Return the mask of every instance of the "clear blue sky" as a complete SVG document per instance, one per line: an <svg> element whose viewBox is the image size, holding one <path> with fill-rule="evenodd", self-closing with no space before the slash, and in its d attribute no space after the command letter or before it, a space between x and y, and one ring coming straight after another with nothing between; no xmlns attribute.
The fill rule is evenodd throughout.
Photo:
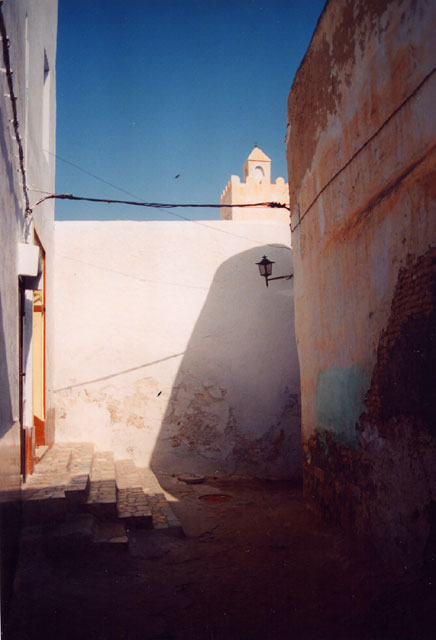
<svg viewBox="0 0 436 640"><path fill-rule="evenodd" d="M57 67L57 155L145 200L155 202L216 203L231 174L242 175L242 164L256 142L272 160L272 179L281 176L287 178L285 147L287 97L296 71L304 55L324 4L323 0L59 0ZM165 212L127 206L56 201L56 219L178 219ZM56 191L104 198L127 199L131 197L57 159ZM193 219L219 218L219 210L208 209L188 210L176 209L177 213Z"/></svg>

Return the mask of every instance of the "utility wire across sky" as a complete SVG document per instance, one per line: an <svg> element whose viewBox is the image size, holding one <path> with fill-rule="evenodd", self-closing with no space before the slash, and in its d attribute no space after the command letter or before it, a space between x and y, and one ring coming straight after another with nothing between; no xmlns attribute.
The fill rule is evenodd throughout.
<svg viewBox="0 0 436 640"><path fill-rule="evenodd" d="M19 169L22 179L22 185L25 204L25 217L28 223L35 207L50 199L57 199L122 204L134 206L150 207L165 210L172 215L193 223L208 227L220 232L253 241L252 239L193 220L168 210L181 207L191 208L202 207L221 208L221 204L181 204L153 203L138 201L127 201L84 197L71 194L53 194L30 188L27 183L24 162L24 151L20 134L18 116L16 104L17 98L14 91L13 80L13 71L10 64L9 51L10 42L7 34L2 12L0 0L0 39L2 43L3 60L5 67L2 71L6 73L10 94L6 97L9 97L13 116L11 120L18 149ZM52 153L47 152L98 180L133 197L139 197L113 184ZM282 208L290 210L288 206L278 203L270 202L266 203L260 203L236 205L225 205L229 207L259 207ZM36 191L40 193L45 193L44 197L39 199L34 205L30 207L29 191ZM254 241L260 245L264 243ZM283 246L279 248L291 249ZM277 246L272 244L267 246Z"/></svg>
<svg viewBox="0 0 436 640"><path fill-rule="evenodd" d="M110 204L112 203L155 208L163 210L184 220L213 230L222 233L247 240L263 246L265 243L214 226L173 213L169 208L186 207L210 207L219 208L224 205L216 204L177 204L151 203L135 201L127 201L108 199L77 196L70 194L47 194L33 205L32 210L37 206L50 199L58 199L78 201L85 201ZM289 210L288 206L278 203L270 202L259 203L236 205L230 204L224 206L233 207L259 207L282 208ZM270 243L265 246L283 249L290 250L290 247ZM31 190L41 192L35 189L29 189Z"/></svg>
<svg viewBox="0 0 436 640"><path fill-rule="evenodd" d="M242 235L220 228L211 225L201 221L194 220L172 210L169 208L182 207L204 207L209 206L215 208L221 207L223 205L215 204L208 205L198 204L193 205L183 204L145 203L139 196L105 179L62 157L55 153L46 150L46 152L61 161L73 167L87 175L111 187L137 199L138 200L131 203L137 206L150 206L165 211L169 214L180 219L211 229L217 232L247 240L263 246L264 243ZM34 188L29 187L29 190L37 193L44 194L47 198L42 198L33 205L32 209L46 199L53 199L57 196L60 199L76 200L77 199L86 200L88 199L70 194L54 194ZM120 201L103 199L89 199L92 201L107 203L112 203L129 202L131 201ZM266 245L275 248L280 248L290 250L290 247L270 243ZM273 203L257 203L254 205L246 204L241 206L269 206ZM231 207L240 205L224 205Z"/></svg>
<svg viewBox="0 0 436 640"><path fill-rule="evenodd" d="M57 199L81 201L96 202L111 204L121 204L154 208L160 209L183 208L218 208L225 207L231 208L254 207L280 208L290 210L288 206L284 204L275 202L265 202L237 204L200 204L196 203L192 204L182 203L159 203L135 201L119 200L103 198L95 198L62 193L63 194L49 194L41 198L33 205L32 210L45 201L52 199Z"/></svg>

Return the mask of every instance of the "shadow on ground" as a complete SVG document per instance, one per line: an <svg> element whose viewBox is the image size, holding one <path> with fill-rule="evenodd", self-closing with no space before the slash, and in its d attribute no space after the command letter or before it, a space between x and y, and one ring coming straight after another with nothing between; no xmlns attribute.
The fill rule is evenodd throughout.
<svg viewBox="0 0 436 640"><path fill-rule="evenodd" d="M130 551L92 551L28 548L22 554L16 581L16 595L5 636L6 640L60 639L127 640L338 640L426 639L434 637L434 620L430 617L435 596L422 585L394 584L381 574L373 558L360 550L352 549L339 532L322 524L305 508L300 487L286 482L211 478L201 485L186 485L170 475L158 479L175 500L174 509L185 529L186 538L177 538L150 531L130 531ZM205 494L223 494L229 497L226 502L199 500Z"/></svg>

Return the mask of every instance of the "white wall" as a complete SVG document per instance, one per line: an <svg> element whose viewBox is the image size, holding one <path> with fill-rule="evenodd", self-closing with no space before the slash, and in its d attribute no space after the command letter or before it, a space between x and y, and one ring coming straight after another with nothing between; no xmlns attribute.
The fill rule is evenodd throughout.
<svg viewBox="0 0 436 640"><path fill-rule="evenodd" d="M180 471L296 477L300 474L300 416L298 364L293 329L293 281L278 280L266 288L255 264L265 253L276 262L276 275L291 273L290 231L286 223L210 221L200 223L176 222L56 222L55 296L56 302L56 370L55 374L56 430L58 440L94 441L100 449L113 449L117 457L133 457L136 463Z"/></svg>
<svg viewBox="0 0 436 640"><path fill-rule="evenodd" d="M18 158L18 147L12 122L13 114L6 73L0 72L0 340L0 556L1 614L6 619L9 599L11 595L18 548L20 517L19 501L22 478L21 472L22 436L20 422L19 373L19 340L18 243L25 241L33 245L35 228L45 248L50 264L53 233L53 204L46 204L36 213L31 224L25 223L25 204ZM42 97L44 48L54 74L56 46L57 0L4 0L0 8L9 42L9 52L19 125L19 131L26 155L25 164L28 185L48 191L54 190L54 156L43 156L40 134L43 112ZM48 110L47 129L50 133L49 150L54 151L55 137L55 80L53 76L49 92L45 91ZM31 353L31 331L23 351L24 361ZM28 387L27 403L31 405L32 399L31 379L27 375ZM0 41L0 68L5 69L2 44ZM51 334L49 329L47 336L47 353L50 357ZM32 423L27 430L28 442L32 443ZM48 296L47 303L48 325L51 320ZM26 56L26 14L27 18L27 42L28 56ZM39 197L29 193L31 203ZM50 290L51 283L49 274L47 283ZM48 400L48 412L53 416Z"/></svg>
<svg viewBox="0 0 436 640"><path fill-rule="evenodd" d="M0 392L0 499L9 500L12 493L20 488L19 355L18 322L19 318L17 251L19 242L34 242L34 230L36 230L46 250L50 263L53 234L53 204L47 204L36 210L31 225L25 222L24 211L25 207L21 176L17 157L18 149L12 124L12 112L9 87L5 73L0 73L0 333L0 357L1 361ZM9 50L18 115L20 133L25 153L26 178L28 186L50 191L54 189L54 157L43 154L40 134L43 111L42 89L43 81L44 49L54 75L55 67L57 16L57 0L42 0L36 3L29 0L4 0L1 9L10 44ZM47 98L49 110L50 150L54 152L55 136L55 80L53 75L50 91ZM31 204L41 196L29 192ZM47 335L47 350L49 354L51 344L49 331ZM0 66L4 67L3 52L0 46ZM48 309L47 315L49 324L52 318ZM28 36L26 45L26 14ZM28 53L26 65L26 46Z"/></svg>

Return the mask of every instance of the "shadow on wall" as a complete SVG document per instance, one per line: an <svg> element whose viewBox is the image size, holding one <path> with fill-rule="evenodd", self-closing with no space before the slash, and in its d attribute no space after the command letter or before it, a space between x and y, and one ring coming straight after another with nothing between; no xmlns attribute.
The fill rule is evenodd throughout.
<svg viewBox="0 0 436 640"><path fill-rule="evenodd" d="M263 477L299 478L301 474L300 396L299 369L294 329L293 304L293 280L278 280L266 288L255 264L264 255L286 250L286 262L292 271L289 248L279 244L275 250L268 246L248 250L229 259L218 268L205 303L194 328L172 388L163 422L151 459L153 469L174 473L236 474Z"/></svg>
<svg viewBox="0 0 436 640"><path fill-rule="evenodd" d="M0 369L0 439L4 437L11 428L14 422L13 418L12 403L10 394L9 375L7 360L7 353L3 319L3 315L1 297L0 298L0 360L1 364Z"/></svg>
<svg viewBox="0 0 436 640"><path fill-rule="evenodd" d="M14 177L15 170L9 159L10 157L5 136L5 132L9 130L9 124L6 118L3 115L0 111L1 124L0 129L0 156L4 162L3 166L6 174L9 189L9 193L12 197L14 202L14 207L8 207L8 212L10 211L14 213L17 220L20 218L21 212L21 206L17 198L15 190Z"/></svg>
<svg viewBox="0 0 436 640"><path fill-rule="evenodd" d="M12 587L18 553L18 545L20 521L20 511L19 494L20 480L19 455L20 451L16 433L12 430L14 425L13 409L10 388L6 340L4 326L2 304L0 295L0 440L0 583L1 587L0 602L0 609L2 613L3 621L6 619L12 594Z"/></svg>

